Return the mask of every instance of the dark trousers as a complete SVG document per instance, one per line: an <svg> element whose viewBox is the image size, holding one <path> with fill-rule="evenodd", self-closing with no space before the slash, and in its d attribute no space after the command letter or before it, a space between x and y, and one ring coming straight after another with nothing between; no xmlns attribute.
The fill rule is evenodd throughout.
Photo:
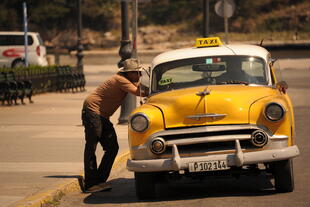
<svg viewBox="0 0 310 207"><path fill-rule="evenodd" d="M85 138L84 163L85 188L88 188L99 183L105 182L108 178L113 164L119 148L115 131L113 125L109 120L86 109L82 109L82 119L85 130ZM98 141L105 152L99 165L97 167L96 154L95 154Z"/></svg>

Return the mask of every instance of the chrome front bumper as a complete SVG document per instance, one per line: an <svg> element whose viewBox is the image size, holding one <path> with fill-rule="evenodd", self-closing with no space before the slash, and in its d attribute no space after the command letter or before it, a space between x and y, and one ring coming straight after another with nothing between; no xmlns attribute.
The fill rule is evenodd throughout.
<svg viewBox="0 0 310 207"><path fill-rule="evenodd" d="M127 160L127 169L131 171L140 172L151 172L168 171L172 171L187 170L189 167L189 163L198 162L212 161L221 160L226 160L228 166L241 166L251 164L263 163L276 161L289 159L295 157L299 155L299 150L296 145L279 149L274 149L266 150L251 152L242 152L239 140L235 140L235 154L227 154L211 155L195 157L187 157L181 158L178 151L177 147L174 143L172 150L172 159L163 159L141 160Z"/></svg>

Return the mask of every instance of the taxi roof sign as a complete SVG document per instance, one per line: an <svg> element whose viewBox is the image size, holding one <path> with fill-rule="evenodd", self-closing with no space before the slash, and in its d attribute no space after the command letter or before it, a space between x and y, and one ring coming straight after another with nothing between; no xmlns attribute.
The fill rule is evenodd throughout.
<svg viewBox="0 0 310 207"><path fill-rule="evenodd" d="M197 38L196 40L195 47L199 48L206 47L212 47L222 45L222 43L219 37L211 37L207 38Z"/></svg>

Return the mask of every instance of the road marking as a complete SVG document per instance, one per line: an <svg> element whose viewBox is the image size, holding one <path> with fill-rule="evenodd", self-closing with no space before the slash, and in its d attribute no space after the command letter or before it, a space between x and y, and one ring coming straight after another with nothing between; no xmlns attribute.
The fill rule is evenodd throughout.
<svg viewBox="0 0 310 207"><path fill-rule="evenodd" d="M0 172L78 172L82 170L83 168L83 162L0 162Z"/></svg>

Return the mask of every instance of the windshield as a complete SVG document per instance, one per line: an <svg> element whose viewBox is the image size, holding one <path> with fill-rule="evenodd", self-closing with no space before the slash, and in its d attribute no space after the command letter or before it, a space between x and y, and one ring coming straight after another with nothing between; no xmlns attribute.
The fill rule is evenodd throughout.
<svg viewBox="0 0 310 207"><path fill-rule="evenodd" d="M152 92L159 92L168 90L184 88L205 85L237 84L255 84L264 85L268 84L266 73L266 66L265 61L261 58L249 56L238 56L223 56L201 57L178 60L160 64L153 69L152 78Z"/></svg>

